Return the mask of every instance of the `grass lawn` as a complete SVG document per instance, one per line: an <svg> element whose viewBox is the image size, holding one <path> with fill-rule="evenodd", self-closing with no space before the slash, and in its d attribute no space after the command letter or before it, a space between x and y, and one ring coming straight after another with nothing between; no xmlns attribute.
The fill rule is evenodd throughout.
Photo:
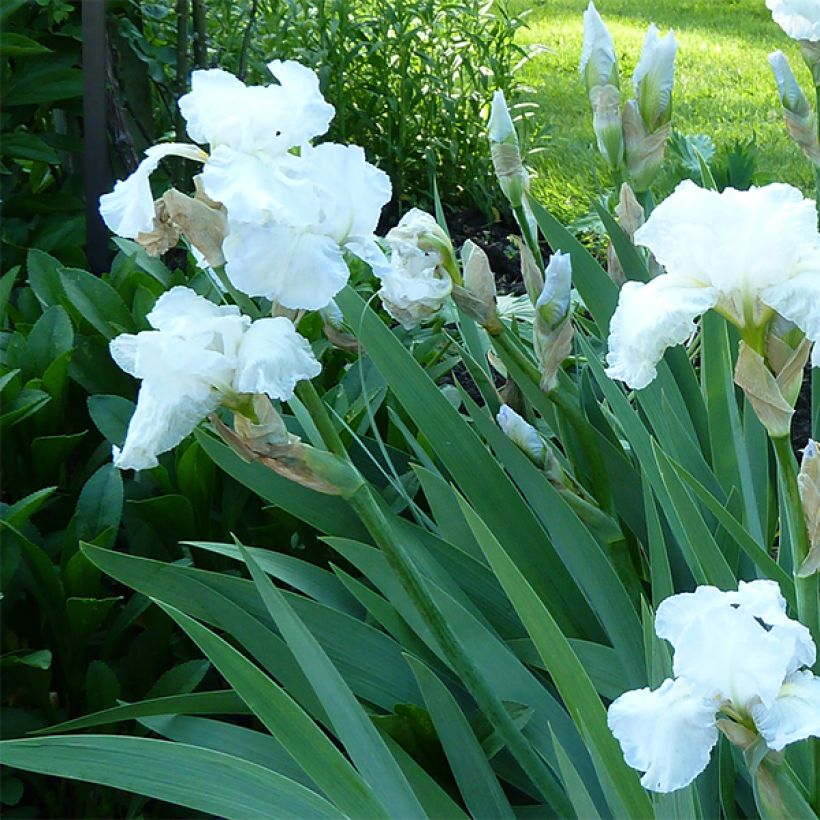
<svg viewBox="0 0 820 820"><path fill-rule="evenodd" d="M772 20L763 0L598 0L596 5L614 39L619 61L623 97L631 96L631 78L649 22L655 22L663 34L672 26L679 42L673 103L673 126L685 134L709 134L718 147L755 136L760 155L758 183L783 181L798 185L813 197L814 187L810 164L786 135L777 93L766 55L778 48L785 52L809 99L814 99L809 75L796 46ZM543 45L550 50L535 57L524 69L524 77L540 107L539 119L547 133L547 148L529 162L539 174L533 186L540 199L559 217L570 222L587 212L590 195L608 184L607 172L594 147L591 113L578 69L582 41L583 13L588 0L545 0L534 4L513 0L515 12L529 8L528 27L521 32L521 43Z"/></svg>

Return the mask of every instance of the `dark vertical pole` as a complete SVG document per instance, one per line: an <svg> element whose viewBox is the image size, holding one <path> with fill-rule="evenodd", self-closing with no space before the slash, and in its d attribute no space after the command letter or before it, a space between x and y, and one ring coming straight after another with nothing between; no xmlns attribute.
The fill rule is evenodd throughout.
<svg viewBox="0 0 820 820"><path fill-rule="evenodd" d="M193 0L192 5L193 38L194 68L199 69L204 69L208 67L207 27L207 16L205 0Z"/></svg>
<svg viewBox="0 0 820 820"><path fill-rule="evenodd" d="M101 194L110 190L110 177L106 128L106 89L105 78L106 34L105 30L106 0L84 0L82 8L83 121L84 157L83 161L84 189L86 204L86 255L90 269L97 274L107 270L109 265L108 231L99 214L98 201Z"/></svg>
<svg viewBox="0 0 820 820"><path fill-rule="evenodd" d="M189 0L177 0L176 4L177 22L177 78L177 100L187 92L189 77L189 44L188 40L189 18ZM176 105L175 118L176 140L182 142L186 140L185 122Z"/></svg>

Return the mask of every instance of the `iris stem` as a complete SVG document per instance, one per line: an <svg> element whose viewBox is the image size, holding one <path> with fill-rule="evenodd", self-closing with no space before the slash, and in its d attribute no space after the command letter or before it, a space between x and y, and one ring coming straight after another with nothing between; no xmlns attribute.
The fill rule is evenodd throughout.
<svg viewBox="0 0 820 820"><path fill-rule="evenodd" d="M399 535L388 521L369 484L365 482L362 487L347 499L376 542L446 659L481 710L491 722L514 757L545 798L561 816L569 816L571 807L551 772L516 724L500 699L493 691L439 608ZM334 454L351 462L325 405L312 382L303 380L297 387L298 396L310 414L326 446Z"/></svg>
<svg viewBox="0 0 820 820"><path fill-rule="evenodd" d="M781 514L781 531L784 526L788 528L793 572L795 573L795 584L798 618L810 631L816 645L820 645L820 610L818 606L818 573L802 578L797 576L797 572L809 552L809 539L804 517L797 479L797 465L788 436L771 438L776 457L779 480L785 508Z"/></svg>

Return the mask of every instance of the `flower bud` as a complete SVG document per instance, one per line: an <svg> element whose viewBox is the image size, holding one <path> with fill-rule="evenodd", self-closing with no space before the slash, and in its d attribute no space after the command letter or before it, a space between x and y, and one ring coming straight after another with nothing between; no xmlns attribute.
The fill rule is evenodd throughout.
<svg viewBox="0 0 820 820"><path fill-rule="evenodd" d="M622 183L618 203L615 208L615 214L619 221L621 227L630 240L634 241L635 232L642 226L645 220L644 211L628 183ZM625 281L625 275L613 243L610 242L607 253L607 271L614 282L620 287Z"/></svg>
<svg viewBox="0 0 820 820"><path fill-rule="evenodd" d="M520 256L521 272L526 291L534 307L544 288L544 279L543 274L536 261L529 247L517 236L513 236L512 239L518 250Z"/></svg>
<svg viewBox="0 0 820 820"><path fill-rule="evenodd" d="M635 191L640 192L647 190L662 166L666 144L672 124L668 122L661 125L654 132L648 129L641 115L637 100L632 99L626 103L622 114L623 124L624 150L628 175Z"/></svg>
<svg viewBox="0 0 820 820"><path fill-rule="evenodd" d="M778 50L769 55L769 61L775 78L788 132L805 154L816 164L820 165L820 144L817 133L815 114L809 102L798 83L784 54Z"/></svg>
<svg viewBox="0 0 820 820"><path fill-rule="evenodd" d="M539 467L544 467L546 452L546 445L534 427L508 405L503 404L497 413L496 420L503 433Z"/></svg>
<svg viewBox="0 0 820 820"><path fill-rule="evenodd" d="M414 207L404 215L396 226L389 231L385 238L394 255L400 256L408 252L412 254L412 248L431 255L428 260L435 261L436 266L441 268L442 273L446 272L457 283L461 281L451 240L445 230L440 226L432 215Z"/></svg>
<svg viewBox="0 0 820 820"><path fill-rule="evenodd" d="M216 415L211 415L211 421L222 440L247 462L258 462L284 477L307 488L326 494L350 497L363 485L363 478L353 465L334 454L306 445L297 437L288 432L282 419L266 396L254 396L252 400L252 417L236 412L234 418L234 430L229 429Z"/></svg>
<svg viewBox="0 0 820 820"><path fill-rule="evenodd" d="M549 392L556 387L558 369L571 352L574 329L571 321L569 321L571 298L571 255L555 251L545 271L545 285L535 304L536 313L533 331L534 350L539 362L541 374L540 386L545 392Z"/></svg>
<svg viewBox="0 0 820 820"><path fill-rule="evenodd" d="M613 85L594 86L589 93L589 97L593 112L593 127L599 152L603 155L612 170L616 170L622 163L624 156L624 141L619 89Z"/></svg>
<svg viewBox="0 0 820 820"><path fill-rule="evenodd" d="M454 287L453 292L454 299L461 309L491 333L496 334L503 329L498 318L495 279L485 252L474 242L467 240L464 244L461 251L464 276L464 287Z"/></svg>
<svg viewBox="0 0 820 820"><path fill-rule="evenodd" d="M647 32L639 62L633 75L633 81L635 96L641 116L649 131L653 131L670 120L674 74L674 63L678 44L671 29L664 38L660 38L657 27L651 23Z"/></svg>
<svg viewBox="0 0 820 820"><path fill-rule="evenodd" d="M529 174L523 165L516 131L502 90L497 90L494 94L491 106L491 114L488 126L488 130L493 167L501 189L513 209L521 208L525 200L525 195L529 188Z"/></svg>
<svg viewBox="0 0 820 820"><path fill-rule="evenodd" d="M535 303L537 314L551 332L566 320L570 305L572 281L572 273L571 258L569 254L556 251L551 258L545 272L545 283L542 291Z"/></svg>
<svg viewBox="0 0 820 820"><path fill-rule="evenodd" d="M816 441L809 439L808 443L803 452L799 474L797 479L805 523L809 539L809 551L796 573L798 577L807 577L820 571L820 450Z"/></svg>
<svg viewBox="0 0 820 820"><path fill-rule="evenodd" d="M585 81L588 93L597 86L610 85L619 87L618 65L612 38L592 1L588 7L584 14L584 28L580 72Z"/></svg>

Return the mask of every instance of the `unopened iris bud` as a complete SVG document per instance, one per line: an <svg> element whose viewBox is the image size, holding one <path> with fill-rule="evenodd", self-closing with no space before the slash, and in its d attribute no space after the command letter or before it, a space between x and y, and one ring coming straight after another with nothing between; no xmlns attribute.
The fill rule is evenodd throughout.
<svg viewBox="0 0 820 820"><path fill-rule="evenodd" d="M809 551L796 573L798 577L807 577L820 571L820 449L816 441L809 439L808 443L803 452L798 480L798 484L805 523L809 539Z"/></svg>
<svg viewBox="0 0 820 820"><path fill-rule="evenodd" d="M652 23L647 32L640 59L633 76L635 96L641 116L650 131L654 130L671 119L672 95L674 80L674 63L678 44L671 29L664 38L660 38L658 28Z"/></svg>
<svg viewBox="0 0 820 820"><path fill-rule="evenodd" d="M820 147L816 126L815 113L797 81L785 55L779 50L769 55L769 60L776 82L788 133L814 164L820 165Z"/></svg>
<svg viewBox="0 0 820 820"><path fill-rule="evenodd" d="M503 433L539 467L544 467L546 452L546 445L534 427L508 405L503 404L497 414L496 420Z"/></svg>
<svg viewBox="0 0 820 820"><path fill-rule="evenodd" d="M624 149L621 116L618 64L612 39L594 5L591 1L584 15L584 35L580 70L585 82L593 114L593 126L599 151L613 170L618 169L623 161Z"/></svg>
<svg viewBox="0 0 820 820"><path fill-rule="evenodd" d="M799 43L803 57L813 75L815 86L820 87L820 16L816 0L766 0L766 4L772 13L773 19L784 31L791 38Z"/></svg>
<svg viewBox="0 0 820 820"><path fill-rule="evenodd" d="M608 85L619 87L618 63L612 38L593 3L591 1L584 15L584 26L582 52L580 67L581 74L585 81L588 93L594 87Z"/></svg>
<svg viewBox="0 0 820 820"><path fill-rule="evenodd" d="M557 386L557 374L562 364L571 353L574 330L572 323L569 319L571 299L571 257L567 254L557 251L553 255L545 272L545 285L535 304L536 313L533 331L534 351L538 360L541 373L540 388L548 393Z"/></svg>
<svg viewBox="0 0 820 820"><path fill-rule="evenodd" d="M544 276L535 259L532 252L526 244L518 236L513 236L512 239L520 254L521 272L526 291L534 307L544 288Z"/></svg>
<svg viewBox="0 0 820 820"><path fill-rule="evenodd" d="M529 188L529 174L523 164L516 131L502 90L498 90L494 93L491 108L491 114L488 127L492 163L501 189L513 209L521 208L524 202L525 195Z"/></svg>
<svg viewBox="0 0 820 820"><path fill-rule="evenodd" d="M558 251L553 254L545 271L545 283L542 291L535 304L538 315L549 330L555 330L567 317L570 305L572 277L571 258L569 254Z"/></svg>
<svg viewBox="0 0 820 820"><path fill-rule="evenodd" d="M672 90L674 79L674 61L677 48L677 43L671 30L664 38L660 39L657 27L652 24L648 29L639 63L633 76L635 98L627 102L623 111L623 132L625 157L628 175L636 192L648 189L661 167L670 130Z"/></svg>

